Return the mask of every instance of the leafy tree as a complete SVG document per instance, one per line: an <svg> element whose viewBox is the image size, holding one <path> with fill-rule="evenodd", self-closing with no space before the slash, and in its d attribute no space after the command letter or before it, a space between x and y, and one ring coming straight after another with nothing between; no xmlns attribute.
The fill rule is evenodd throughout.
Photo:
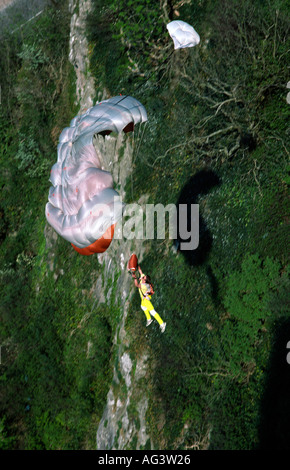
<svg viewBox="0 0 290 470"><path fill-rule="evenodd" d="M5 418L1 418L0 421L0 449L3 450L7 450L12 448L15 441L15 438L12 436L8 436L7 432L5 429Z"/></svg>
<svg viewBox="0 0 290 470"><path fill-rule="evenodd" d="M167 9L160 6L155 0L112 0L109 7L114 17L114 31L119 31L113 36L121 41L123 52L127 55L129 63L129 69L134 73L138 75L144 75L144 59L151 67L158 64L164 53L164 44L169 41L166 29L165 24L168 19ZM139 60L142 56L142 62Z"/></svg>
<svg viewBox="0 0 290 470"><path fill-rule="evenodd" d="M263 343L263 339L272 321L269 303L271 296L275 290L281 266L279 262L269 258L262 260L257 254L251 255L247 254L242 263L241 270L230 274L225 289L224 304L228 312L228 316L224 321L222 327L221 339L226 352L230 370L235 374L244 376L250 372L249 363L255 363L255 357L259 347Z"/></svg>

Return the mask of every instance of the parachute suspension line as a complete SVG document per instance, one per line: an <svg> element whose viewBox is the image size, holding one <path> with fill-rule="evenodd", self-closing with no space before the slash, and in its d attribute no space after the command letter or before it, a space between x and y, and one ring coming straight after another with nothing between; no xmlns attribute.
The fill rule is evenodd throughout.
<svg viewBox="0 0 290 470"><path fill-rule="evenodd" d="M138 156L142 141L143 141L146 125L147 127L147 120L145 123L144 122L141 130L141 125L139 125L137 137L135 140L135 129L134 127L133 136L133 150L132 167ZM133 193L133 171L131 171L131 192L132 200L134 196Z"/></svg>
<svg viewBox="0 0 290 470"><path fill-rule="evenodd" d="M141 126L139 124L138 128L137 135L136 137L136 127L134 127L133 134L133 144L132 161L132 167L137 157L137 150L139 141L140 131ZM133 200L133 173L131 170L131 194Z"/></svg>
<svg viewBox="0 0 290 470"><path fill-rule="evenodd" d="M147 126L147 120L142 127L142 131L140 128L141 126L139 127L137 141L137 148L136 152L133 153L133 164L137 158L137 157L139 153L140 148L144 137L145 129ZM141 136L138 135L142 134L141 135Z"/></svg>
<svg viewBox="0 0 290 470"><path fill-rule="evenodd" d="M134 125L133 133L132 131L133 136L132 143L133 149L132 156L132 160L130 176L131 182L131 195L133 201L133 178L132 173L133 175L133 169L134 155L136 143L135 134L136 130L135 132L136 127ZM138 132L139 134L139 130L138 128Z"/></svg>
<svg viewBox="0 0 290 470"><path fill-rule="evenodd" d="M133 173L131 170L131 191L132 201L134 198L133 183Z"/></svg>
<svg viewBox="0 0 290 470"><path fill-rule="evenodd" d="M135 136L135 129L136 129L134 126L133 137L133 152L132 165L136 159L136 150L139 139L140 131L140 126L138 126L138 129L136 139Z"/></svg>
<svg viewBox="0 0 290 470"><path fill-rule="evenodd" d="M133 194L133 170L134 156L136 143L135 134L135 127L134 125L133 136L133 144L132 161L131 170L130 174L131 182L131 193L132 201L134 197ZM140 130L138 127L138 135Z"/></svg>

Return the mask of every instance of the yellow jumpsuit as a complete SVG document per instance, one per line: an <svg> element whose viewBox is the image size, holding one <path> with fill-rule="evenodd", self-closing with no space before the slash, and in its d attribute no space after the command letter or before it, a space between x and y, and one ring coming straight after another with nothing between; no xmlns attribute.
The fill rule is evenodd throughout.
<svg viewBox="0 0 290 470"><path fill-rule="evenodd" d="M141 308L144 312L146 316L147 320L151 320L151 314L159 324L159 325L163 325L163 321L159 315L155 310L151 302L151 295L147 294L147 292L150 288L149 284L145 283L141 283L140 286L139 291L141 299Z"/></svg>

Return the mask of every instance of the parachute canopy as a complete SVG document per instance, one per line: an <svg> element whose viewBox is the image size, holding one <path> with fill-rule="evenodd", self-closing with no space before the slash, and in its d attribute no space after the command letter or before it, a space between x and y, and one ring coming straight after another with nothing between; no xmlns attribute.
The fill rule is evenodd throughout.
<svg viewBox="0 0 290 470"><path fill-rule="evenodd" d="M193 27L187 23L178 19L167 24L167 28L169 33L173 40L174 44L174 49L192 47L200 43L200 37Z"/></svg>
<svg viewBox="0 0 290 470"><path fill-rule="evenodd" d="M86 255L103 252L107 249L113 238L115 225L122 216L124 207L117 192L113 188L113 179L110 172L102 170L100 161L93 143L94 134L108 135L113 131L118 133L122 131L128 132L133 130L135 124L147 121L147 115L144 106L133 97L120 95L103 101L88 109L84 114L76 116L71 122L69 127L65 128L60 135L57 151L58 155L57 161L52 167L50 177L51 185L45 210L46 218L50 225L80 253Z"/></svg>

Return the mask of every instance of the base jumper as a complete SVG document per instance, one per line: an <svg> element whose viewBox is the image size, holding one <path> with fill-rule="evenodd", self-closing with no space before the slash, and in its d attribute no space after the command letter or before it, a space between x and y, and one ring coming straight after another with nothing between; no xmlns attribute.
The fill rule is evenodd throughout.
<svg viewBox="0 0 290 470"><path fill-rule="evenodd" d="M137 256L134 260L133 256L137 255L132 255L131 259L133 258L133 263L129 261L128 265L128 269L134 279L135 286L138 288L141 299L141 308L144 312L147 320L146 326L149 326L153 321L152 317L157 321L160 327L162 334L165 330L166 324L155 310L151 302L151 298L154 293L153 287L149 276L144 274L141 269L141 268L137 263ZM139 283L135 272L138 269L140 276Z"/></svg>

